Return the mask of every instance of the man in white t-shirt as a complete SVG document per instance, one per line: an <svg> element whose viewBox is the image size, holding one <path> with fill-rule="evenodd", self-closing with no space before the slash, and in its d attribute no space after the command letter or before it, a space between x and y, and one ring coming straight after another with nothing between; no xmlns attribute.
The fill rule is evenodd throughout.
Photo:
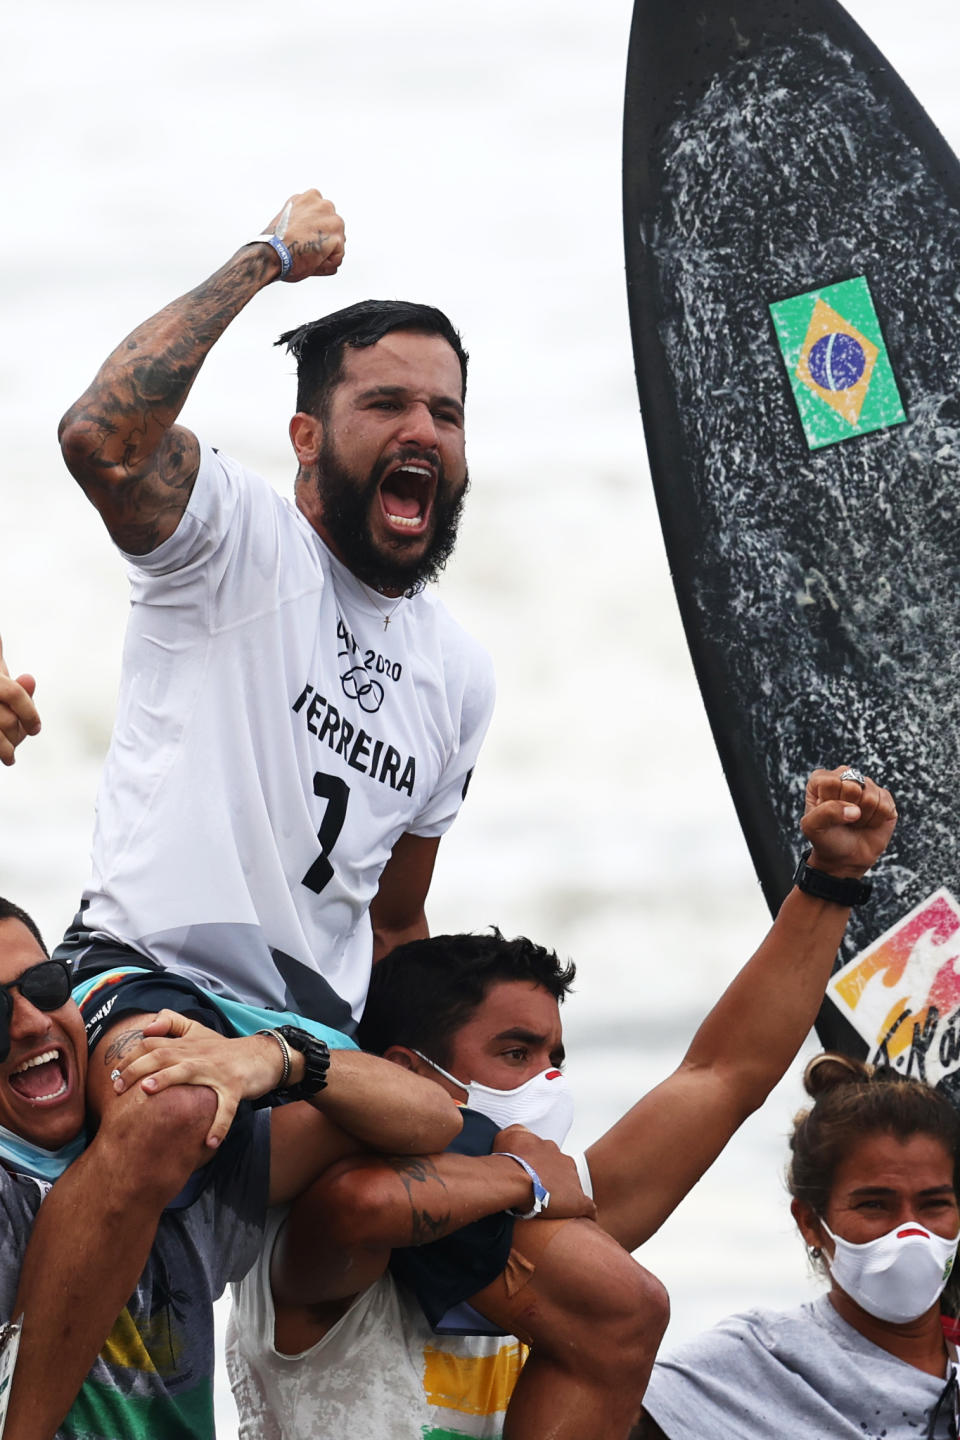
<svg viewBox="0 0 960 1440"><path fill-rule="evenodd" d="M438 844L464 796L493 704L489 659L421 589L451 552L467 477L463 424L466 354L448 319L435 309L396 302L367 302L285 336L298 362L299 408L289 427L298 465L294 505L278 498L264 481L207 447L176 422L201 364L230 321L269 282L334 274L343 256L343 224L330 202L312 190L291 198L263 234L246 243L213 276L136 329L111 355L60 427L64 456L130 565L133 594L115 729L99 794L92 876L73 929L58 952L88 974L130 963L165 967L224 996L349 1029L362 1008L373 956L426 932L424 905ZM64 1274L103 1302L118 1284L102 1176L68 1172L55 1188L64 1211L78 1220L34 1236L25 1301L45 1316L52 1353L68 1343L71 1307L44 1290L44 1278ZM29 682L3 737L13 746L32 723Z"/></svg>
<svg viewBox="0 0 960 1440"><path fill-rule="evenodd" d="M312 190L292 197L264 233L245 245L208 280L139 327L113 353L60 426L64 457L128 562L133 597L116 721L98 797L92 876L76 920L58 953L87 974L135 954L245 1002L291 1010L348 1030L361 1011L373 957L427 932L424 905L438 844L462 802L492 709L493 685L489 658L423 586L438 574L453 547L467 482L463 419L467 356L456 332L441 311L402 302L363 302L282 336L298 363L298 408L289 427L298 465L293 504L243 466L203 444L176 420L207 352L244 305L272 280L333 274L343 256L344 228L331 203Z"/></svg>

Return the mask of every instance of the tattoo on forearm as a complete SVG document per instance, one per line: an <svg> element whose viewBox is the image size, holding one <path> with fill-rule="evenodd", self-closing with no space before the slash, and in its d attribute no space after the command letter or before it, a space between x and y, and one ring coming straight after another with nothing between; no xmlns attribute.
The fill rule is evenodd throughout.
<svg viewBox="0 0 960 1440"><path fill-rule="evenodd" d="M435 1165L429 1157L399 1157L388 1161L400 1177L409 1194L412 1194L412 1186L417 1183L421 1184L433 1182L439 1185L445 1190L446 1186Z"/></svg>
<svg viewBox="0 0 960 1440"><path fill-rule="evenodd" d="M414 1208L411 1212L411 1234L410 1245L415 1246L424 1245L443 1237L449 1231L451 1218L449 1210L436 1216L425 1210L418 1210Z"/></svg>
<svg viewBox="0 0 960 1440"><path fill-rule="evenodd" d="M101 509L116 542L132 553L145 553L157 545L171 512L178 518L196 473L200 455L195 438L186 431L171 431L209 349L261 285L265 277L262 246L238 256L196 288L139 326L107 359L87 392L68 412L61 425L65 457L93 503Z"/></svg>
<svg viewBox="0 0 960 1440"><path fill-rule="evenodd" d="M132 1029L120 1032L111 1040L104 1053L103 1062L105 1066L112 1066L117 1060L142 1043L145 1032L141 1029Z"/></svg>
<svg viewBox="0 0 960 1440"><path fill-rule="evenodd" d="M438 1186L443 1196L447 1187L432 1161L427 1157L408 1159L396 1159L390 1162L401 1180L410 1200L410 1245L417 1246L429 1243L445 1235L451 1227L451 1210L449 1205L441 1209L437 1202L441 1197L436 1197L428 1209L423 1196L417 1194L416 1187L426 1185Z"/></svg>

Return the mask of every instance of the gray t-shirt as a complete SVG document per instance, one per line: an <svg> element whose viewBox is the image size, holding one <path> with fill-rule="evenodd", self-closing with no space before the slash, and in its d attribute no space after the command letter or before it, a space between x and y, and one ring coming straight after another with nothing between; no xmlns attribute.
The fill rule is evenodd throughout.
<svg viewBox="0 0 960 1440"><path fill-rule="evenodd" d="M879 1349L839 1317L826 1295L788 1312L756 1310L729 1317L656 1363L643 1405L670 1440L700 1440L711 1434L728 1440L910 1440L923 1440L946 1383ZM946 1399L933 1434L938 1440L950 1438L952 1402Z"/></svg>
<svg viewBox="0 0 960 1440"><path fill-rule="evenodd" d="M258 1257L265 1223L269 1172L269 1111L251 1114L211 1164L209 1180L199 1197L185 1209L164 1212L151 1254L135 1292L118 1319L71 1410L57 1434L57 1440L113 1440L117 1437L149 1436L151 1440L211 1440L214 1435L213 1379L214 1363L213 1303L229 1282L241 1279ZM36 1214L50 1185L0 1168L0 1317L11 1316L23 1255Z"/></svg>

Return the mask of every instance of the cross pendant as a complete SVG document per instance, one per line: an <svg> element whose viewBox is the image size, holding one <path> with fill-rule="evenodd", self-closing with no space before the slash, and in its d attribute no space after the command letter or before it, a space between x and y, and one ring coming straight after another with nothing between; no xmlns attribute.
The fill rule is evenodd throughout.
<svg viewBox="0 0 960 1440"><path fill-rule="evenodd" d="M390 622L391 617L389 615L384 618L384 625L383 627L385 631L388 629Z"/></svg>

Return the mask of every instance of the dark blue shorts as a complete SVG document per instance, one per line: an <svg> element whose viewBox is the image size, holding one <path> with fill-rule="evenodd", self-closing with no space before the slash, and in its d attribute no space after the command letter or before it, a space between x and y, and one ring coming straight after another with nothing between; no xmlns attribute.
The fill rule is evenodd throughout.
<svg viewBox="0 0 960 1440"><path fill-rule="evenodd" d="M97 955L103 959L102 976L79 1005L86 1030L88 1049L91 1055L101 1039L127 1015L154 1012L166 1008L196 1020L223 1035L232 1035L232 1027L210 998L188 979L163 970L127 947L103 942ZM254 1107L244 1100L239 1106L227 1138L212 1160L195 1172L179 1195L167 1206L167 1210L181 1210L193 1203L203 1191L214 1173L214 1167L230 1163L235 1147L248 1145L251 1139ZM148 966L152 973L141 975L117 975L116 970L129 965Z"/></svg>
<svg viewBox="0 0 960 1440"><path fill-rule="evenodd" d="M174 973L161 971L142 975L118 975L115 970L106 969L102 978L79 1004L87 1035L88 1050L92 1052L103 1036L128 1014L155 1012L165 1008L196 1020L220 1034L229 1036L235 1033L226 1018L211 999L191 981ZM133 963L128 957L121 964Z"/></svg>
<svg viewBox="0 0 960 1440"><path fill-rule="evenodd" d="M426 1245L395 1250L390 1261L393 1275L414 1292L430 1325L440 1333L481 1334L501 1334L505 1333L463 1303L495 1280L506 1267L513 1241L514 1217L505 1212L499 1212L468 1225L439 1240ZM463 1130L447 1148L448 1154L489 1155L499 1127L478 1112L463 1109Z"/></svg>

